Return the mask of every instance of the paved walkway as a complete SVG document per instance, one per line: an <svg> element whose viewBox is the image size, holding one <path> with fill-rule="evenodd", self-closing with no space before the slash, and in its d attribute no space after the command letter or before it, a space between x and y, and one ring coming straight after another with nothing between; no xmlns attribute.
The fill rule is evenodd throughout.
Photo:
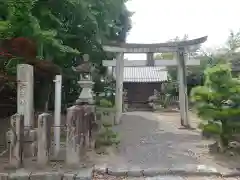
<svg viewBox="0 0 240 180"><path fill-rule="evenodd" d="M205 165L210 167L208 168L217 167L214 163L208 161L199 154L207 149L202 142L200 133L191 131L178 129L176 122L171 120L173 118L178 118L179 116L175 114L167 116L149 112L131 112L123 115L121 124L115 127L115 130L119 132L121 140L119 151L116 158L112 158L108 164L118 167L122 165L130 167L147 168L162 168L175 169L184 167L188 167L200 165Z"/></svg>

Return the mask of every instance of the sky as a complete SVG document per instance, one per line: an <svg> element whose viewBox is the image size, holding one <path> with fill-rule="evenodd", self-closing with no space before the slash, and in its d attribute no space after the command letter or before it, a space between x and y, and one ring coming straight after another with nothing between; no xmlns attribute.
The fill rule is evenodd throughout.
<svg viewBox="0 0 240 180"><path fill-rule="evenodd" d="M132 28L127 38L127 43L157 43L164 42L177 36L182 37L186 34L188 35L189 39L200 37L207 35L208 39L206 43L204 43L203 47L213 49L223 45L226 41L230 30L236 31L240 30L240 0L130 0L127 4L128 9L135 13L132 17ZM133 60L146 58L145 54L130 55L126 53L125 57Z"/></svg>

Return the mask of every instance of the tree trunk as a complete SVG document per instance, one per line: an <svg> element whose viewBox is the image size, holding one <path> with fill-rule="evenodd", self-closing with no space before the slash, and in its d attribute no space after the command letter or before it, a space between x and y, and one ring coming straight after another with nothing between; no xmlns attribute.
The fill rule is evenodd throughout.
<svg viewBox="0 0 240 180"><path fill-rule="evenodd" d="M229 129L227 125L227 121L225 120L221 120L222 124L222 131L220 137L219 147L221 152L224 152L228 146L229 142Z"/></svg>

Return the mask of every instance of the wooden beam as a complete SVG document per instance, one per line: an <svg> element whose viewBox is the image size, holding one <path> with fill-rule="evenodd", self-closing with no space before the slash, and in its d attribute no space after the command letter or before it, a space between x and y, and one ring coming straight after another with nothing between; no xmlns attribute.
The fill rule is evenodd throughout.
<svg viewBox="0 0 240 180"><path fill-rule="evenodd" d="M146 60L124 60L124 67L145 67L147 62ZM178 64L177 60L155 60L154 63L155 66L177 66ZM191 59L186 61L186 66L199 66L200 64L200 60L198 59ZM115 67L116 65L116 60L103 60L103 66Z"/></svg>

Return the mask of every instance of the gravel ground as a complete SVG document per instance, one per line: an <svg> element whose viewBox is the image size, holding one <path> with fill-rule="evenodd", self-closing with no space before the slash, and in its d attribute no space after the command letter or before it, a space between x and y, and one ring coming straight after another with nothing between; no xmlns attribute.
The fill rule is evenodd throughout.
<svg viewBox="0 0 240 180"><path fill-rule="evenodd" d="M203 142L199 133L186 130L181 130L176 127L176 123L172 123L173 121L169 119L179 119L178 115L170 116L163 115L147 112L131 112L123 115L121 124L115 127L115 131L119 132L121 140L118 153L115 158L111 158L108 163L112 166L118 167L122 165L125 166L141 168L152 168L156 167L161 168L167 168L171 169L188 166L197 165L208 165L198 152L202 152L206 151L207 147Z"/></svg>

